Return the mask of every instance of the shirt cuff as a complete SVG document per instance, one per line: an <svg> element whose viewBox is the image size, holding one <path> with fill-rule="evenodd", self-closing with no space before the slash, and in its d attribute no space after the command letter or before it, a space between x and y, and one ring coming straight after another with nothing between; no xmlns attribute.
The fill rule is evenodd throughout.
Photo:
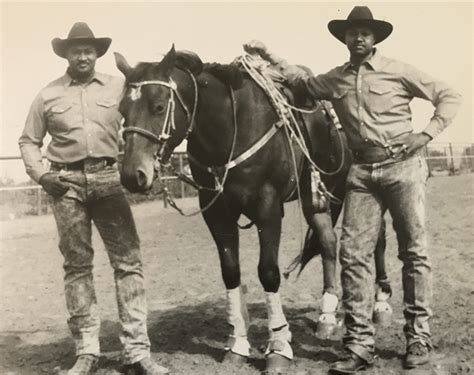
<svg viewBox="0 0 474 375"><path fill-rule="evenodd" d="M440 130L440 124L436 121L431 121L428 125L422 132L422 133L426 134L432 139L433 139L440 134L442 130Z"/></svg>
<svg viewBox="0 0 474 375"><path fill-rule="evenodd" d="M39 169L32 170L34 169L32 169L28 171L27 172L31 179L35 181L37 183L39 183L40 178L44 175L48 173L49 172L43 169L39 170Z"/></svg>

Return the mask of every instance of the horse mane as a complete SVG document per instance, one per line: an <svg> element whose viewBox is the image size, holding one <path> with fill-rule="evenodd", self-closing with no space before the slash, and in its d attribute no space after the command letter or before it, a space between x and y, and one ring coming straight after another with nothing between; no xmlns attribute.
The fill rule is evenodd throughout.
<svg viewBox="0 0 474 375"><path fill-rule="evenodd" d="M230 86L234 89L238 89L242 87L243 83L243 76L241 70L235 65L231 64L209 63L205 63L204 66L203 71L208 73L212 75L226 85Z"/></svg>
<svg viewBox="0 0 474 375"><path fill-rule="evenodd" d="M202 72L206 72L212 75L226 85L230 86L234 89L238 89L242 87L243 83L243 75L238 66L231 64L209 63L203 64L197 55L189 51L177 51L176 67L180 69L189 69L193 74L198 75ZM126 78L126 83L136 82L141 80L147 69L158 66L161 62L139 62L133 69L130 74Z"/></svg>

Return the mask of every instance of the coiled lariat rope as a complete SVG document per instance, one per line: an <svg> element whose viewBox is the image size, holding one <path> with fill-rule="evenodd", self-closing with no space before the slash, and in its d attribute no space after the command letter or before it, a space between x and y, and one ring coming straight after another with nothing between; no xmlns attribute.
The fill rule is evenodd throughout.
<svg viewBox="0 0 474 375"><path fill-rule="evenodd" d="M302 132L294 115L293 111L304 113L313 113L320 109L319 107L309 110L296 107L288 103L286 97L276 88L273 77L281 81L287 78L274 70L268 68L269 63L261 58L249 54L245 54L237 59L250 76L264 91L269 97L291 137L297 144L308 161L313 170L325 175L330 176L334 175L340 172L344 165L345 161L345 155L342 138L338 130L337 134L341 148L341 158L340 165L333 171L327 171L317 165L312 158L304 139ZM320 193L327 196L333 203L342 204L342 201L329 192L322 183L317 186ZM333 114L326 109L330 117L332 122L334 122ZM292 146L290 141L290 148Z"/></svg>
<svg viewBox="0 0 474 375"><path fill-rule="evenodd" d="M189 159L198 167L205 170L214 176L215 184L214 188L202 186L184 174L177 171L170 163L162 164L159 156L157 156L156 177L160 182L165 200L183 216L193 216L203 212L210 208L224 191L224 186L227 179L229 170L247 159L268 142L282 125L285 129L285 133L288 139L293 165L295 170L296 186L299 198L301 196L299 179L295 153L292 142L294 140L308 161L317 181L316 186L317 193L326 196L332 203L343 204L340 200L327 190L320 178L319 173L330 176L339 173L344 164L345 158L342 136L337 132L341 150L341 163L334 171L326 171L317 165L312 159L301 130L295 117L293 111L304 113L315 113L320 107L310 110L295 107L287 102L287 98L275 87L274 80L285 81L285 77L273 69L268 69L269 63L259 58L246 54L237 59L250 76L267 94L281 121L274 124L264 137L238 158L233 160L236 142L237 124L234 93L231 87L230 91L234 131L232 144L227 163L222 167L223 171L222 178L215 172L216 168L204 166L188 152ZM162 173L167 169L182 181L190 185L199 191L215 192L214 196L206 206L194 212L187 214L178 207L171 194ZM167 85L170 89L171 96L162 133L160 137L144 134L139 128L129 129L161 143L166 142L175 128L174 119L175 104L173 99L175 94L191 122L186 135L186 139L193 128L198 96L196 82L192 73L186 70L193 80L195 91L193 111L190 113L181 98L174 81ZM330 108L324 108L336 126L337 117ZM144 84L164 84L156 81L150 82L146 81L135 84L138 92Z"/></svg>

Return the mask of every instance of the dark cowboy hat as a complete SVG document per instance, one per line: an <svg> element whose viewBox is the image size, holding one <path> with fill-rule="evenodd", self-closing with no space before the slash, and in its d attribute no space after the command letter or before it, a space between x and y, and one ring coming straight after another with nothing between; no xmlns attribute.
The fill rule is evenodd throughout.
<svg viewBox="0 0 474 375"><path fill-rule="evenodd" d="M52 40L52 46L55 53L62 58L66 58L66 53L69 46L74 43L81 42L85 42L93 44L96 48L98 57L104 56L111 43L111 38L105 37L99 38L95 38L94 34L87 24L83 22L76 22L72 27L66 39L56 38Z"/></svg>
<svg viewBox="0 0 474 375"><path fill-rule="evenodd" d="M328 28L332 35L336 37L340 42L345 43L345 33L348 28L353 27L358 27L362 26L370 28L374 32L375 38L375 43L379 43L386 39L391 33L394 27L388 22L374 19L372 13L368 7L364 6L355 6L348 16L346 20L333 20L328 23Z"/></svg>

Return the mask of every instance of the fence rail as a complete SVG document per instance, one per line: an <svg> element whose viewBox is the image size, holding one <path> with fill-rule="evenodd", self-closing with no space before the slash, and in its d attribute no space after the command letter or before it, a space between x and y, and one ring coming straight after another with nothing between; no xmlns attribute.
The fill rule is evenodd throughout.
<svg viewBox="0 0 474 375"><path fill-rule="evenodd" d="M26 214L34 214L39 215L43 213L48 212L49 202L47 195L39 185L35 184L31 181L21 185L15 184L2 174L0 181L0 220ZM424 150L424 155L428 165L431 176L446 175L454 175L460 173L474 173L474 144L470 143L430 143ZM173 176L163 177L170 182L173 193L178 197L184 197L196 194L195 190L191 188L182 181ZM176 169L183 173L189 173L187 166L187 156L186 152L175 152L172 157L172 161ZM0 171L2 171L2 163L15 161L20 164L23 171L23 164L20 156L0 156ZM127 194L133 204L148 199L140 194ZM156 191L150 195L155 199L158 195Z"/></svg>

